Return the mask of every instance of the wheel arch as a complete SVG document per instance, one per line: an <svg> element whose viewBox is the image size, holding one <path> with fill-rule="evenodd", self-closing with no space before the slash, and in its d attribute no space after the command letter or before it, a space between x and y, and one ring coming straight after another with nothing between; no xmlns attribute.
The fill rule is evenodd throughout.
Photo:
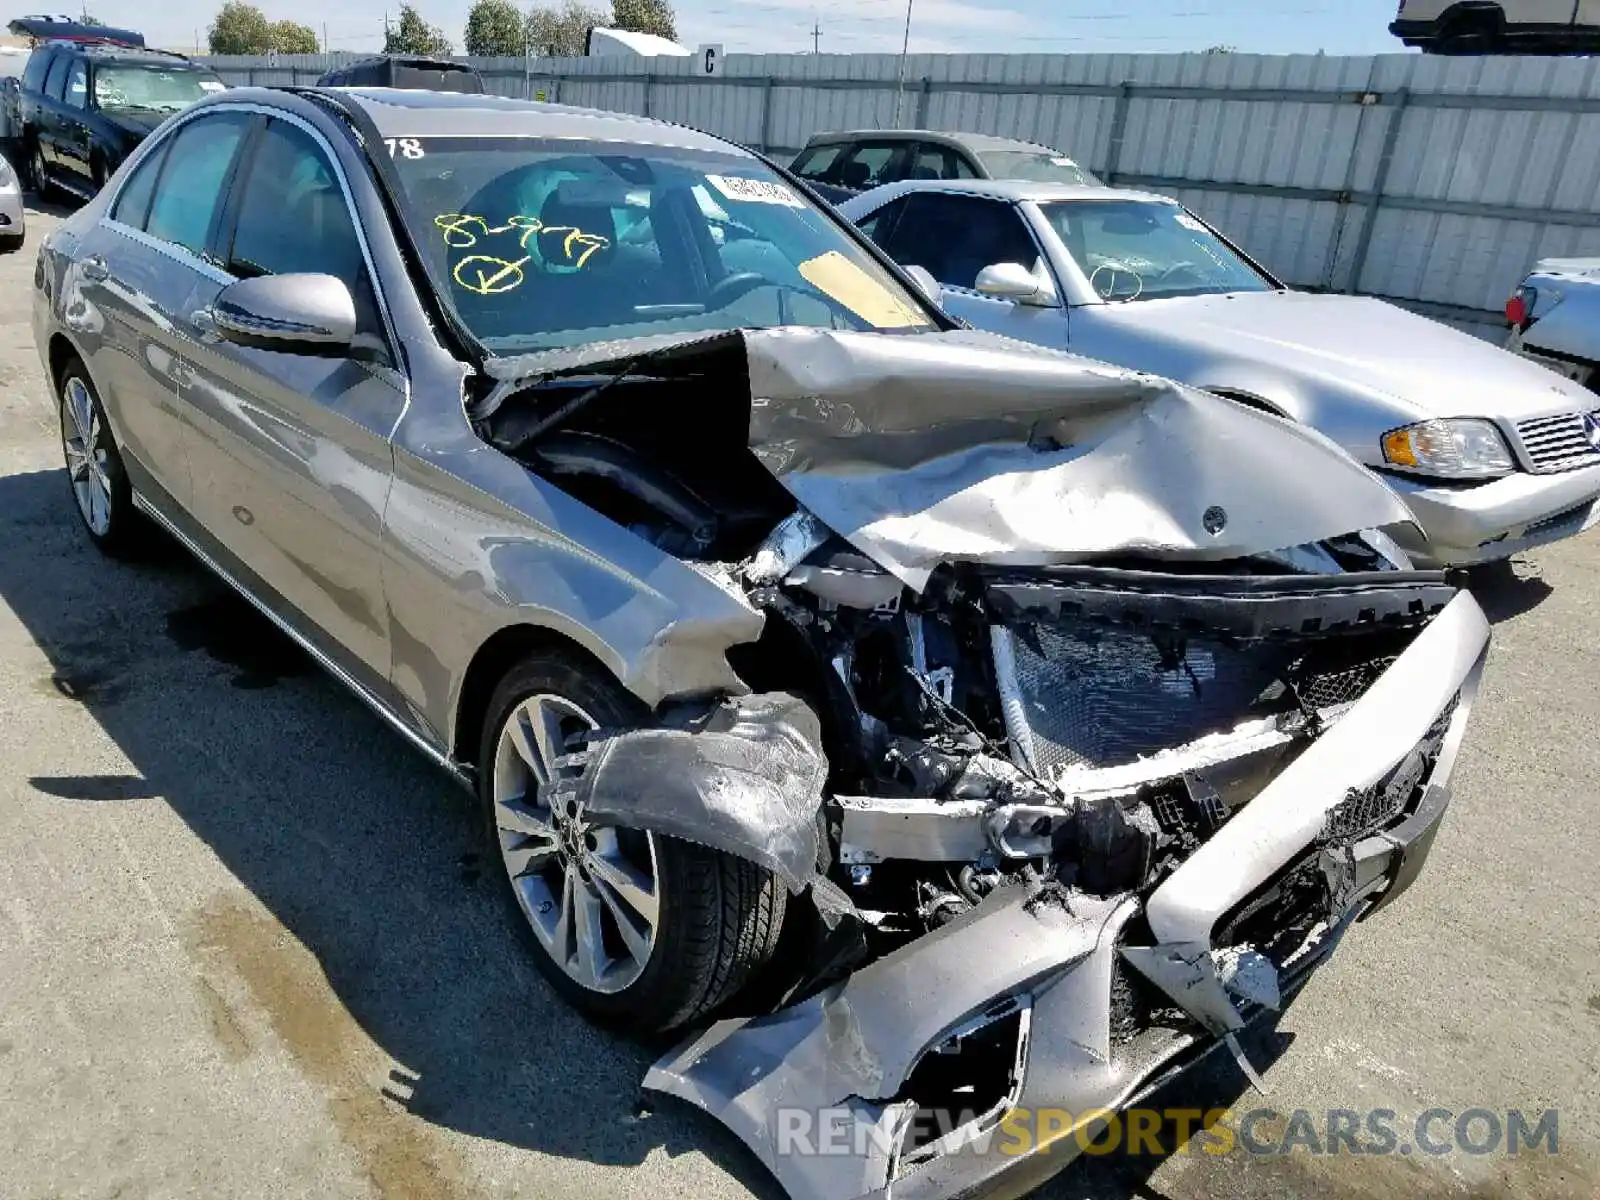
<svg viewBox="0 0 1600 1200"><path fill-rule="evenodd" d="M69 362L74 360L84 365L87 371L86 358L64 333L57 331L51 334L47 347L47 359L51 384L53 392L59 393L62 376Z"/></svg>
<svg viewBox="0 0 1600 1200"><path fill-rule="evenodd" d="M1222 398L1292 421L1299 419L1279 403L1246 389L1224 386L1203 386L1203 390Z"/></svg>
<svg viewBox="0 0 1600 1200"><path fill-rule="evenodd" d="M451 737L452 756L455 761L475 767L489 705L496 688L509 670L521 659L536 651L552 651L567 656L623 686L615 672L593 653L574 639L549 626L521 623L500 628L476 650L463 675L456 702Z"/></svg>

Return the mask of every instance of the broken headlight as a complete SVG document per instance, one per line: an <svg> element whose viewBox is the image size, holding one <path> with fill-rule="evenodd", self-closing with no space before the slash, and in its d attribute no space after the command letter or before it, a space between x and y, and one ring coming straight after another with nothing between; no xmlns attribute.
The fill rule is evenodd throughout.
<svg viewBox="0 0 1600 1200"><path fill-rule="evenodd" d="M1385 463L1419 474L1451 479L1483 479L1501 476L1514 470L1514 463L1505 440L1493 422L1484 419L1461 418L1428 421L1390 431L1382 436L1381 442Z"/></svg>

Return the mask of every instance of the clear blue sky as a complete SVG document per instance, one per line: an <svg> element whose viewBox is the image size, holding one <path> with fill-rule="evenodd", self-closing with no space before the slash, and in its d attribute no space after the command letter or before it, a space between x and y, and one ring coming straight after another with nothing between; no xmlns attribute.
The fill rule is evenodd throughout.
<svg viewBox="0 0 1600 1200"><path fill-rule="evenodd" d="M912 50L926 52L1180 52L1225 43L1246 52L1364 54L1403 50L1385 29L1397 6L1392 0L913 0ZM813 25L820 26L823 52L899 52L905 13L905 0L676 0L681 40L691 45L715 40L735 52L796 52L811 49ZM257 0L270 17L300 20L326 35L334 49L371 50L380 47L385 12L397 13L400 0ZM153 44L182 48L200 41L221 0L168 0L153 10L147 0L94 0L89 6L101 19L142 29ZM419 10L459 45L470 0L420 0Z"/></svg>

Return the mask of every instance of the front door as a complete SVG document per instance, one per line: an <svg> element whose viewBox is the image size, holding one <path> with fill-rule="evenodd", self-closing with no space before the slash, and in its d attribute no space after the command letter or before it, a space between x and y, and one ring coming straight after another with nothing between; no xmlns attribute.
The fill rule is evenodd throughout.
<svg viewBox="0 0 1600 1200"><path fill-rule="evenodd" d="M214 283L181 320L193 343L181 395L195 432L190 442L196 513L231 556L287 606L285 613L326 654L378 697L388 696L389 628L380 570L380 540L393 467L389 437L407 402L345 191L327 148L310 129L289 118L273 117L263 127L231 192L228 218L218 230L212 252L231 278L310 272L330 274L349 284L359 311L358 347L353 357L323 358L234 345L217 337L208 313L223 285Z"/></svg>
<svg viewBox="0 0 1600 1200"><path fill-rule="evenodd" d="M902 265L923 267L943 286L942 308L978 328L1064 351L1067 345L1067 310L1062 307L1042 307L986 296L975 290L977 276L985 267L1012 262L1034 272L1042 280L1050 277L1040 249L1017 210L1010 203L969 195L940 192L913 192L904 198L902 208L882 243L886 251Z"/></svg>

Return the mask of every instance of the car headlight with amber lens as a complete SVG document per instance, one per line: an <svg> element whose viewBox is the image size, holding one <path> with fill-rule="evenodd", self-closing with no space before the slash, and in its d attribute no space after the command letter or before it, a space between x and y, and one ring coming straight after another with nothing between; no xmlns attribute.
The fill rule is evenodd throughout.
<svg viewBox="0 0 1600 1200"><path fill-rule="evenodd" d="M1390 431L1382 436L1381 442L1385 463L1408 472L1448 479L1486 479L1508 474L1516 468L1505 440L1493 422L1481 419L1459 418L1432 420Z"/></svg>

